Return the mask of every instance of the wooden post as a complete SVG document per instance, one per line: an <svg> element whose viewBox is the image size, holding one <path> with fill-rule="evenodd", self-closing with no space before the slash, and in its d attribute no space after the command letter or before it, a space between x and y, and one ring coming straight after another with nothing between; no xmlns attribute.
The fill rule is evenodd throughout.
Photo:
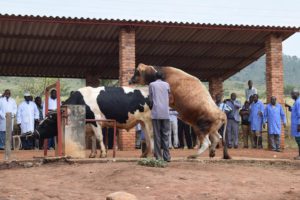
<svg viewBox="0 0 300 200"><path fill-rule="evenodd" d="M9 160L11 155L11 141L12 125L12 113L8 112L10 113L6 113L6 129L5 146L5 160Z"/></svg>

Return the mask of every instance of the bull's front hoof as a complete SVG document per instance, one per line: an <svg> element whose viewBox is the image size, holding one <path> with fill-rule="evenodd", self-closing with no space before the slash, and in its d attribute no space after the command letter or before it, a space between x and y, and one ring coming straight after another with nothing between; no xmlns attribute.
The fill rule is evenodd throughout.
<svg viewBox="0 0 300 200"><path fill-rule="evenodd" d="M96 158L96 153L90 153L89 158Z"/></svg>
<svg viewBox="0 0 300 200"><path fill-rule="evenodd" d="M191 155L187 157L189 158L187 159L195 159L199 156L197 155Z"/></svg>
<svg viewBox="0 0 300 200"><path fill-rule="evenodd" d="M215 150L211 150L209 154L210 159L211 158L215 157Z"/></svg>

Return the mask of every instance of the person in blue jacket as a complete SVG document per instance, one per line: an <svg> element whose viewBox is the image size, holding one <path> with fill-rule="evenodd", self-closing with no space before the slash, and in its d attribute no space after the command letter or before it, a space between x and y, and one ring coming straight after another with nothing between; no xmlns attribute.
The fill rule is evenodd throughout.
<svg viewBox="0 0 300 200"><path fill-rule="evenodd" d="M298 146L299 155L294 158L296 160L300 160L300 103L299 92L297 89L293 89L292 93L291 91L291 96L295 101L292 107L286 104L286 105L289 109L290 112L291 110L291 135L296 138L295 139Z"/></svg>
<svg viewBox="0 0 300 200"><path fill-rule="evenodd" d="M285 128L286 126L286 119L285 114L281 105L277 103L276 102L276 97L274 96L272 96L270 100L270 102L266 107L264 113L264 123L263 127L265 128L265 123L267 123L269 138L273 152L274 151L280 152L280 142L281 126L281 122L283 122Z"/></svg>
<svg viewBox="0 0 300 200"><path fill-rule="evenodd" d="M253 144L253 148L263 148L262 141L262 130L263 122L264 104L257 98L259 98L257 94L254 94L253 97L253 101L251 105L249 120L251 128L252 133L253 135L253 139L254 143Z"/></svg>

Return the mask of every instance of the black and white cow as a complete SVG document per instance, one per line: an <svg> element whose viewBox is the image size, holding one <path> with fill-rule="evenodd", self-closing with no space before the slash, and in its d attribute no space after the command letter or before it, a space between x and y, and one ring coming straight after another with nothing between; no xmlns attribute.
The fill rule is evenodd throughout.
<svg viewBox="0 0 300 200"><path fill-rule="evenodd" d="M115 119L117 123L117 128L129 130L134 127L137 123L141 123L142 126L145 133L145 137L147 146L147 150L142 155L142 157L146 157L151 151L151 147L150 138L153 133L152 128L151 111L149 107L148 91L144 88L118 87L100 87L96 88L88 87L84 87L72 93L70 97L64 102L64 105L86 105L86 119ZM41 139L46 138L50 138L57 134L56 123L56 113L50 113L46 119L42 121L37 129L37 132ZM102 128L100 124L95 122L89 122L92 126L94 133L92 137L92 148L90 157L96 157L96 138L98 138L100 143L101 153L100 157L106 157L106 150L103 141ZM112 127L112 123L102 123L102 127Z"/></svg>

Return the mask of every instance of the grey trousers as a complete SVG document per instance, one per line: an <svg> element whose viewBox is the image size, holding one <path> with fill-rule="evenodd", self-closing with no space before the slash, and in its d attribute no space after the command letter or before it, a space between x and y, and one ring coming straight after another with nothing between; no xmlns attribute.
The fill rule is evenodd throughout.
<svg viewBox="0 0 300 200"><path fill-rule="evenodd" d="M233 146L238 146L238 139L239 127L239 123L236 121L232 119L229 119L228 121L227 128L227 132L226 134L228 139L227 142L228 146L232 146L235 145ZM233 142L233 145L232 144Z"/></svg>
<svg viewBox="0 0 300 200"><path fill-rule="evenodd" d="M173 138L174 144L173 142L173 147L177 148L179 146L178 143L179 143L178 140L178 126L177 121L170 121L170 127L169 142L169 147L172 148L172 135L173 133Z"/></svg>
<svg viewBox="0 0 300 200"><path fill-rule="evenodd" d="M280 144L279 146L280 142L280 135L276 134L269 134L270 143L271 143L272 150L279 150L280 148Z"/></svg>
<svg viewBox="0 0 300 200"><path fill-rule="evenodd" d="M170 124L170 120L168 119L152 119L154 136L154 155L156 159L162 159L162 158L166 161L170 161L171 157L170 158L169 148L169 144ZM161 148L163 150L163 154L161 150Z"/></svg>

